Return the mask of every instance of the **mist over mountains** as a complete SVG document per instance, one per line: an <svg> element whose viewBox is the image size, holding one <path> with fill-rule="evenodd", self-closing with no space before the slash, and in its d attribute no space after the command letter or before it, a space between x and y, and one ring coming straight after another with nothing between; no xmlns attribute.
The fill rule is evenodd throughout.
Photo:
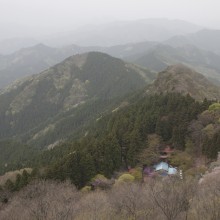
<svg viewBox="0 0 220 220"><path fill-rule="evenodd" d="M199 48L206 50L211 51L215 53L220 54L220 43L219 45L220 30L205 29L194 33L189 34L184 36L182 35L173 37L164 43L173 46L193 45L194 45Z"/></svg>
<svg viewBox="0 0 220 220"><path fill-rule="evenodd" d="M101 192L118 186L118 175L130 175L135 181L145 183L144 166L151 170L161 161L170 163L170 167L183 171L185 176L195 177L206 171L209 164L217 158L220 140L220 103L220 31L209 29L180 20L162 19L143 19L141 20L112 22L112 23L85 26L76 30L49 35L33 34L37 38L10 38L0 41L0 175L13 170L28 168L34 172L30 175L18 170L16 178L7 180L2 185L0 176L0 193L19 191L33 180L46 179L64 181L69 180L79 189L85 187L90 190L97 187L92 185L95 178L101 176L106 180ZM162 180L159 172L146 177ZM169 157L161 153L168 148L173 152ZM1 204L4 199L0 201L0 213L6 210ZM175 179L182 181L178 174Z"/></svg>
<svg viewBox="0 0 220 220"><path fill-rule="evenodd" d="M220 73L218 47L220 44L217 30L203 30L197 31L200 27L193 29L194 25L185 22L182 31L182 21L174 20L149 19L147 20L133 22L138 23L142 26L141 30L147 33L146 37L134 30L137 27L132 22L122 23L126 28L131 26L131 30L127 30L135 36L139 36L143 37L141 43L134 39L136 38L130 39L127 44L125 38L122 39L123 44L106 47L107 46L97 46L98 44L93 44L90 46L81 46L74 44L68 45L61 47L51 47L41 43L31 47L22 46L20 39L16 48L21 47L26 47L8 55L0 55L0 76L1 74L0 88L7 86L15 80L40 72L58 63L72 55L78 54L91 51L97 51L106 53L112 56L117 57L126 61L135 63L148 69L156 72L161 71L165 68L170 65L181 63L185 64L203 74L209 79L216 84L219 84L220 78ZM170 29L174 30L172 35L179 34L163 41L156 41L157 37L153 38L155 41L143 41L151 32L161 37L165 27L170 30ZM143 28L147 26L155 27L153 23L156 23L157 34L150 30ZM96 35L100 37L107 38L103 35L108 33L104 30L102 34L96 31ZM188 32L193 30L196 32L183 35L179 35L180 32ZM116 34L113 29L111 33L118 39ZM89 38L93 36L88 33L84 36ZM68 35L73 41L77 35L72 36ZM123 35L132 38L132 34L127 34ZM103 42L96 37L97 42ZM10 47L14 47L12 43L9 43ZM7 47L7 43L2 45ZM64 42L67 44L68 40ZM123 33L123 28L121 30Z"/></svg>
<svg viewBox="0 0 220 220"><path fill-rule="evenodd" d="M216 0L209 1L145 0L113 0L109 1L97 0L40 0L36 1L24 0L2 0L0 6L0 174L0 220L30 220L34 219L51 220L144 220L148 219L159 220L220 220L220 52L220 2Z"/></svg>
<svg viewBox="0 0 220 220"><path fill-rule="evenodd" d="M99 52L91 52L72 56L66 59L62 62L46 70L41 73L30 76L16 82L2 90L0 97L0 101L2 105L0 109L1 128L1 138L8 138L15 137L19 139L38 146L41 148L56 143L79 131L104 112L110 112L117 107L125 96L136 92L152 83L153 84L146 88L148 94L176 93L187 94L200 101L206 98L212 100L218 100L220 97L220 89L209 81L202 75L196 72L188 67L181 64L171 66L159 73L158 78L155 71L152 72L146 69ZM49 53L55 51L42 45L38 45L37 48L48 49Z"/></svg>
<svg viewBox="0 0 220 220"><path fill-rule="evenodd" d="M77 29L71 32L59 33L54 32L53 34L46 36L43 33L41 37L33 32L33 36L31 40L30 35L24 35L25 37L21 37L16 39L15 36L20 36L15 34L10 35L11 37L4 38L0 40L0 54L8 54L14 52L19 49L29 46L33 46L38 43L43 43L49 46L56 47L61 47L73 44L76 44L80 46L114 46L120 44L134 43L144 41L163 41L168 39L177 35L192 33L198 31L202 29L202 27L181 20L161 19L142 19L144 20L128 21L119 21L97 25L87 25L83 27Z"/></svg>
<svg viewBox="0 0 220 220"><path fill-rule="evenodd" d="M112 23L94 26L89 26L83 27L71 33L71 32L65 35L52 38L48 41L45 41L46 44L54 46L70 44L77 44L83 46L89 46L93 45L100 46L113 46L113 45L129 43L145 41L162 41L166 40L175 35L192 33L201 29L202 28L198 26L184 21L179 20L159 19L145 19L147 20L127 21L120 21Z"/></svg>
<svg viewBox="0 0 220 220"><path fill-rule="evenodd" d="M193 45L186 44L178 47L174 47L163 44L159 44L144 52L146 53L137 54L133 56L127 57L128 60L137 64L145 67L157 72L161 71L170 65L182 63L194 69L203 74L210 80L215 84L219 84L220 76L220 69L219 62L220 56L212 52L201 49Z"/></svg>

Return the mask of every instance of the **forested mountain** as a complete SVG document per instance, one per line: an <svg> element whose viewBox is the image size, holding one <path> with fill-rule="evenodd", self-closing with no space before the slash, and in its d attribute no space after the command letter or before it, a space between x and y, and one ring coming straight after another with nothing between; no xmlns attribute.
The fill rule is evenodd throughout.
<svg viewBox="0 0 220 220"><path fill-rule="evenodd" d="M32 75L43 71L62 61L72 55L89 51L96 50L95 48L85 48L74 45L69 46L64 48L53 48L42 44L38 44L32 47L24 48L10 55L0 56L0 89L3 87L8 85L14 81L23 77Z"/></svg>
<svg viewBox="0 0 220 220"><path fill-rule="evenodd" d="M164 42L166 44L176 47L187 45L193 45L199 48L206 50L211 51L219 55L220 55L220 30L204 29L192 34L175 36L171 38Z"/></svg>
<svg viewBox="0 0 220 220"><path fill-rule="evenodd" d="M158 0L152 1L116 0L110 1L92 0L70 1L37 0L0 1L0 177L0 220L220 220L220 17L218 1L192 1Z"/></svg>
<svg viewBox="0 0 220 220"><path fill-rule="evenodd" d="M36 46L28 48L23 49L10 55L0 57L0 88L4 87L16 80L26 76L41 72L42 71L64 59L64 57L60 56L62 55L57 53L57 50L43 45L36 45Z"/></svg>
<svg viewBox="0 0 220 220"><path fill-rule="evenodd" d="M62 180L70 178L76 186L81 187L85 185L94 176L99 173L109 177L116 171L120 169L126 170L130 167L140 166L144 164L151 165L159 160L158 145L150 144L150 135L154 134L160 138L162 145L167 144L171 145L174 149L184 151L186 147L188 134L188 127L192 121L196 119L198 115L208 108L210 102L199 103L189 96L183 96L180 94L172 93L164 95L143 96L143 93L137 96L129 106L120 110L113 114L109 115L98 121L88 136L83 138L79 141L66 143L60 148L54 148L52 151L44 153L36 159L36 163L41 163L48 166L48 170L46 176L50 178ZM197 150L191 146L191 151Z"/></svg>
<svg viewBox="0 0 220 220"><path fill-rule="evenodd" d="M186 45L178 47L173 47L166 45L160 44L153 47L144 53L134 55L126 58L128 60L137 64L141 66L147 67L153 71L160 72L168 66L173 65L180 63L184 64L196 70L201 73L205 76L210 80L216 84L220 84L220 66L219 64L220 56L212 52L203 50L196 47L192 45Z"/></svg>
<svg viewBox="0 0 220 220"><path fill-rule="evenodd" d="M22 137L24 142L33 145L45 146L57 140L63 140L51 149L41 153L34 148L20 144L23 154L18 150L16 154L21 156L19 161L13 153L17 143L2 141L0 147L8 146L5 155L11 155L6 158L13 158L13 163L9 162L5 168L6 157L2 155L1 172L13 167L47 167L45 174L47 178L62 179L70 178L78 187L82 187L94 176L99 173L109 177L117 170L144 163L151 164L158 158L158 151L157 146L148 144L149 135L153 134L158 136L162 145L168 144L178 150L184 151L186 146L190 145L190 150L195 153L193 157L203 153L211 158L215 158L218 150L215 145L218 141L218 125L216 112L212 113L217 107L209 107L213 102L202 98L217 99L217 88L210 83L201 75L183 65L172 66L161 72L153 84L142 90L119 100L110 99L122 93L121 89L128 88L128 81L123 85L126 73L129 77L139 76L137 72L129 74L130 72L122 73L119 85L115 83L115 78L108 78L108 83L112 82L111 87L107 86L104 81L100 82L108 90L100 91L91 77L94 72L89 64L89 72L85 72L85 67L91 59L103 58L101 66L104 60L111 59L115 65L118 61L124 68L125 62L100 53L90 53L68 58L65 62L77 63L78 72L81 65L81 73L77 72L78 82L83 79L89 80L93 87L86 86L82 83L74 91L78 99L72 99L71 106L75 103L85 101L85 103L76 108L67 110L64 101L60 102L58 96L59 105L48 108L48 92L45 87L40 87L43 93L40 99L33 98L37 104L29 103L31 111L29 118L28 109L25 105L24 109L16 108L20 111L25 113L26 117L19 121L22 115L18 112L10 113L9 117L2 117L6 123L11 117L17 119L15 126L8 128L16 133L26 130L22 122L28 120L30 127L35 123L35 128ZM49 113L45 111L41 114L51 118L38 126L33 117L40 121L39 112L34 113L39 106L43 103ZM203 123L202 129L207 133L207 138L198 145L196 135L201 132L199 123ZM211 123L202 116L205 109L211 112L207 115L215 115ZM83 133L72 139L74 132L84 123ZM47 71L34 77L40 81L41 77L51 78ZM206 142L211 144L213 150L207 153L207 146ZM210 132L215 136L215 142L211 143ZM134 88L144 79L138 77ZM49 100L53 101L53 89ZM52 75L60 76L58 71ZM56 110L64 112L57 115ZM66 79L71 80L66 72ZM190 95L191 95L201 102L194 100ZM61 68L59 64L53 68ZM104 99L97 99L98 95ZM24 100L31 100L27 96ZM89 123L84 122L92 118ZM111 77L108 73L105 77ZM67 136L67 140L61 139Z"/></svg>
<svg viewBox="0 0 220 220"><path fill-rule="evenodd" d="M158 78L147 89L125 99L128 105L107 115L98 121L90 128L87 136L76 142L73 141L63 144L62 148L55 148L50 152L43 153L36 161L42 161L42 164L47 165L49 160L51 163L46 177L64 180L66 178L70 178L77 186L81 187L92 178L95 174L100 173L110 177L114 171L123 168L132 167L145 163L149 165L157 160L158 156L158 145L151 145L148 140L152 134L158 135L162 145L170 144L173 148L184 152L186 148L188 152L192 152L191 159L203 154L212 159L217 157L217 153L219 149L216 145L219 140L219 127L218 123L219 105L215 104L211 105L214 101L207 101L206 97L209 99L220 99L219 90L214 86L200 74L182 65L176 65L168 68L159 74ZM210 149L207 151L207 143L210 143ZM202 136L198 142L198 134ZM211 140L210 135L216 139ZM55 158L60 159L57 163ZM185 155L189 154L186 151Z"/></svg>
<svg viewBox="0 0 220 220"><path fill-rule="evenodd" d="M151 48L158 43L154 42L144 42L140 43L133 43L122 45L115 46L111 47L83 47L75 45L70 45L65 47L59 48L53 48L42 44L38 44L32 47L24 48L16 52L9 55L0 55L0 89L8 85L14 81L22 78L23 77L32 75L38 73L45 70L62 61L70 56L87 52L95 51L99 51L122 59L135 54L148 51Z"/></svg>
<svg viewBox="0 0 220 220"><path fill-rule="evenodd" d="M40 146L43 147L58 141L75 132L87 122L93 118L97 118L99 114L107 109L114 103L113 99L116 99L142 88L152 81L156 77L151 72L105 54L96 52L92 52L85 54L72 56L61 63L39 74L34 75L17 82L4 90L0 96L0 138L6 138L14 136L31 141L40 141Z"/></svg>
<svg viewBox="0 0 220 220"><path fill-rule="evenodd" d="M213 84L205 78L202 74L198 73L195 71L184 65L180 64L177 65L171 66L170 66L166 69L158 74L158 78L154 81L154 83L147 88L147 93L149 94L158 93L158 94L162 93L166 93L175 92L183 94L188 94L197 100L202 101L205 97L209 100L220 100L220 87L218 87Z"/></svg>
<svg viewBox="0 0 220 220"><path fill-rule="evenodd" d="M23 77L38 73L62 61L68 57L77 54L93 51L99 51L124 60L135 63L146 68L156 72L161 71L168 66L180 63L185 64L201 73L216 84L220 84L220 66L219 64L220 56L216 54L212 47L212 42L208 41L205 43L207 46L207 50L201 49L198 44L198 48L193 42L189 43L175 44L176 40L161 43L157 42L147 41L136 43L131 43L108 47L99 47L95 46L91 47L84 47L75 45L71 45L60 48L53 48L40 44L33 47L22 49L10 55L4 56L0 56L0 89L5 86L6 86L14 81ZM212 36L215 37L215 31Z"/></svg>
<svg viewBox="0 0 220 220"><path fill-rule="evenodd" d="M27 166L47 166L48 170L45 175L49 178L65 179L70 178L79 188L87 183L92 176L98 173L102 173L110 177L114 171L123 167L134 166L140 162L140 154L149 151L155 159L156 149L148 148L148 135L155 134L160 136L162 142L172 144L176 149L184 150L188 136L188 129L193 120L196 120L198 115L208 108L211 102L205 101L201 104L195 100L201 101L205 98L219 101L220 97L219 88L210 83L204 76L183 65L170 66L159 74L157 79L150 86L145 86L155 79L156 75L147 70L100 52L90 52L71 57L41 73L26 78L13 84L3 91L0 96L0 147L2 154L0 160L0 173L16 168L21 168ZM38 44L38 47L51 53L51 49ZM46 147L51 150L39 152ZM210 157L215 157L215 151ZM211 141L207 136L206 142ZM139 89L143 90L135 94ZM76 141L79 137L82 140ZM189 95L185 97L181 95Z"/></svg>

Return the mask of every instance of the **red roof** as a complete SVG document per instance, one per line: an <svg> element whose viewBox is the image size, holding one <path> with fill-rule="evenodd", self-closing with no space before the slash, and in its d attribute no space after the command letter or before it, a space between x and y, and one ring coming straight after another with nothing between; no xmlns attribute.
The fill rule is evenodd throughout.
<svg viewBox="0 0 220 220"><path fill-rule="evenodd" d="M166 153L171 153L175 150L171 149L169 146L167 147L162 151Z"/></svg>

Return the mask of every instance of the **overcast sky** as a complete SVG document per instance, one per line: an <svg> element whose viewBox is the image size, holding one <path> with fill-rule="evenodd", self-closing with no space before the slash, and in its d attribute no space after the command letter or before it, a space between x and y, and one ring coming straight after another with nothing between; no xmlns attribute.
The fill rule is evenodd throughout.
<svg viewBox="0 0 220 220"><path fill-rule="evenodd" d="M119 20L129 20L160 17L164 18L179 19L190 21L200 25L216 27L220 29L220 15L219 11L220 7L220 0L0 0L0 23L14 23L29 26L50 27L51 30L61 31L74 29L81 25Z"/></svg>

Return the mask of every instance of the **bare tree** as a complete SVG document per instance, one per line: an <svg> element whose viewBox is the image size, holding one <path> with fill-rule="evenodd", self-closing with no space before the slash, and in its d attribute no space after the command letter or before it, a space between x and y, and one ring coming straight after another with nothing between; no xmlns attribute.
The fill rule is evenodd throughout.
<svg viewBox="0 0 220 220"><path fill-rule="evenodd" d="M190 206L190 201L192 201L195 190L195 184L191 181L183 181L176 178L169 178L169 177L161 181L154 181L150 184L151 192L151 197L155 204L161 211L167 220L186 219L188 218L188 213Z"/></svg>
<svg viewBox="0 0 220 220"><path fill-rule="evenodd" d="M211 173L211 175L207 175L207 178L199 185L198 186L198 192L195 199L193 203L193 206L191 211L192 219L203 220L208 220L206 219L215 220L219 220L220 218L220 180L219 173Z"/></svg>
<svg viewBox="0 0 220 220"><path fill-rule="evenodd" d="M77 202L81 197L81 193L76 190L75 187L68 182L62 183L57 183L49 181L38 181L31 184L27 187L22 190L17 194L13 198L9 206L4 209L0 214L0 219L3 220L16 220L27 220L31 219L35 220L65 220L72 219L76 215L77 209Z"/></svg>
<svg viewBox="0 0 220 220"><path fill-rule="evenodd" d="M94 220L104 220L102 219L109 220L114 219L109 205L107 197L108 197L107 193L108 192L96 190L98 191L87 193L85 194L79 202L79 205L78 214L76 218L76 220L83 220L87 219Z"/></svg>
<svg viewBox="0 0 220 220"><path fill-rule="evenodd" d="M208 219L213 220L220 220L220 178L216 173L212 173L199 184L192 179L181 180L176 178L163 178L149 181L143 184L137 183L125 183L117 184L108 190L98 190L90 192L84 192L77 191L73 185L68 182L60 183L49 181L39 181L31 183L20 191L9 197L9 202L0 207L0 220L48 220L103 220L101 219L110 220L165 220L204 220Z"/></svg>
<svg viewBox="0 0 220 220"><path fill-rule="evenodd" d="M109 198L111 199L111 205L114 211L117 215L121 214L121 219L129 219L136 220L143 219L147 220L148 219L152 219L152 217L154 213L154 209L155 209L154 205L149 198L149 191L147 190L139 184L135 183L124 183L114 188Z"/></svg>

